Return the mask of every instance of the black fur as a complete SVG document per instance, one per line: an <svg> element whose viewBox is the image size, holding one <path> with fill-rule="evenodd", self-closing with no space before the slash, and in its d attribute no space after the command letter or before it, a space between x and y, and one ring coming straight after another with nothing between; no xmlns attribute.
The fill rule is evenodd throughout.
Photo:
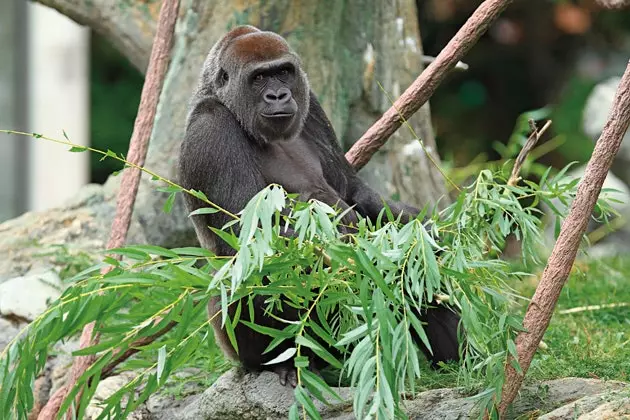
<svg viewBox="0 0 630 420"><path fill-rule="evenodd" d="M386 201L395 216L402 215L402 221L408 221L420 212L414 207L384 199L360 179L345 158L329 121L313 93L294 53L282 51L270 61L241 63L242 56L233 44L238 41L250 50L262 42L284 46L276 35L249 27L241 27L229 33L213 47L204 66L198 89L193 98L181 150L179 176L182 187L203 191L210 200L233 213L239 212L254 195L270 183L278 183L291 193L300 193L303 199L313 198L343 208L354 205L357 212L365 217L375 219ZM433 356L416 340L433 363L458 359L457 329L460 317L450 309L439 307L421 313L421 319L429 324L426 330L433 349ZM287 341L266 355L261 354L272 338L257 333L240 323L235 330L239 351L238 358L246 369L261 370L264 364L293 344ZM233 255L235 251L211 232L207 226L221 228L230 218L220 213L193 216L193 222L201 245L211 249L218 255ZM262 117L266 104L265 93L279 92L281 88L291 90L290 100L297 104L297 112L286 125ZM264 299L258 296L255 301L255 323L282 329L285 325L263 314ZM228 356L237 357L220 327L220 316L213 325L219 342ZM279 372L282 382L294 382L291 360L281 366L265 367ZM260 81L260 86L250 82L250 77L261 69L269 69L268 78ZM291 78L273 73L287 63L296 69ZM192 211L205 205L200 200L186 195L187 208ZM282 318L296 319L298 314L289 307ZM220 309L216 298L208 305L211 314ZM296 107L280 104L276 108L291 114ZM357 219L351 211L344 222L352 224ZM243 307L241 318L249 321L247 310ZM273 56L274 51L256 52ZM275 126L265 126L270 120Z"/></svg>

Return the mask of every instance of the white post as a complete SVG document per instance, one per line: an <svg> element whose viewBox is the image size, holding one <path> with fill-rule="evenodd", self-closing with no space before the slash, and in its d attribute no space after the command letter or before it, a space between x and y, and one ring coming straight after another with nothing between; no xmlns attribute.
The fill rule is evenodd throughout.
<svg viewBox="0 0 630 420"><path fill-rule="evenodd" d="M28 53L28 131L63 140L63 129L71 142L85 145L89 144L89 75L88 71L89 49L89 29L80 26L51 8L29 2L28 9L29 32ZM28 151L28 206L29 210L42 210L59 205L75 194L80 187L89 181L89 161L87 153L70 153L66 147L39 139L30 139Z"/></svg>
<svg viewBox="0 0 630 420"><path fill-rule="evenodd" d="M25 67L24 50L26 46L25 40L27 32L24 16L26 4L23 0L1 0L0 5L0 129L25 130L25 79L23 75ZM24 190L26 185L25 152L25 138L18 136L0 134L0 223L17 216L25 210L26 200L24 196Z"/></svg>

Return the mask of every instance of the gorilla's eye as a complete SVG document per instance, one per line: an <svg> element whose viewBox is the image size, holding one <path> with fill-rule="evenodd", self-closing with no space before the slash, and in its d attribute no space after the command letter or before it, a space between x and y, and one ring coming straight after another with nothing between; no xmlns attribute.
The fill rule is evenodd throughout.
<svg viewBox="0 0 630 420"><path fill-rule="evenodd" d="M259 82L263 80L264 79L264 75L261 73L260 73L256 75L254 79Z"/></svg>
<svg viewBox="0 0 630 420"><path fill-rule="evenodd" d="M225 84L225 82L228 82L229 78L229 76L227 72L223 70L222 74L221 78L222 76L222 80Z"/></svg>
<svg viewBox="0 0 630 420"><path fill-rule="evenodd" d="M289 72L287 69L282 69L280 72L280 76L284 77L288 76Z"/></svg>

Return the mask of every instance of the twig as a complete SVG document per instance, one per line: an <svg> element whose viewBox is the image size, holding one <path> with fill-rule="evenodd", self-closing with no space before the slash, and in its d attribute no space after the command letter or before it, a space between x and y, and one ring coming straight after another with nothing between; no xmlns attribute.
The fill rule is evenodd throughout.
<svg viewBox="0 0 630 420"><path fill-rule="evenodd" d="M171 321L163 328L157 332L149 336L139 339L131 344L127 350L123 351L118 351L114 356L113 360L102 369L101 374L102 379L109 377L113 372L115 368L130 357L139 352L141 347L148 345L164 335L177 325L177 321ZM156 319L154 323L158 323L161 319Z"/></svg>
<svg viewBox="0 0 630 420"><path fill-rule="evenodd" d="M558 311L558 314L570 314L588 311L594 311L602 309L607 309L611 308L624 307L630 306L630 303L623 302L621 303L616 303L596 305L591 305L571 308L569 309Z"/></svg>
<svg viewBox="0 0 630 420"><path fill-rule="evenodd" d="M179 10L179 0L165 0L162 4L150 58L134 128L129 147L128 160L139 166L143 166L148 148L149 141L165 74L168 66L174 30ZM119 192L116 213L113 223L110 237L107 245L108 249L116 248L123 245L128 231L141 175L141 171L132 167L124 170ZM94 355L77 357L73 362L70 380L52 396L39 414L38 419L45 420L52 420L57 414L62 403L81 375L91 366L95 359ZM84 327L80 340L80 348L85 348L97 344L99 340L98 334L94 334L95 323L93 322ZM73 413L69 412L69 417L73 419Z"/></svg>
<svg viewBox="0 0 630 420"><path fill-rule="evenodd" d="M519 153L515 161L512 172L507 184L510 186L515 186L520 180L520 171L529 153L536 145L541 137L550 126L552 121L549 119L539 132L533 119L529 119L529 123L532 131L525 144Z"/></svg>
<svg viewBox="0 0 630 420"><path fill-rule="evenodd" d="M587 235L588 240L590 245L594 245L608 235L620 229L626 225L627 221L625 217L621 216L617 216L606 224L604 224L595 229Z"/></svg>
<svg viewBox="0 0 630 420"><path fill-rule="evenodd" d="M458 61L455 66L454 69L456 70L465 71L469 69L469 65L461 61ZM421 55L421 60L423 64L429 64L433 62L436 58L432 56L426 55Z"/></svg>
<svg viewBox="0 0 630 420"><path fill-rule="evenodd" d="M486 0L478 8L435 59L418 77L374 125L370 127L345 155L348 161L358 170L362 168L388 139L402 125L401 114L404 119L408 119L424 105L435 91L437 87L450 71L487 30L490 25L513 0Z"/></svg>
<svg viewBox="0 0 630 420"><path fill-rule="evenodd" d="M519 333L516 339L518 362L521 372L517 371L512 365L514 358L507 356L505 378L499 408L499 414L502 418L518 392L538 346L548 326L561 291L574 263L580 243L608 172L619 149L624 135L630 125L630 61L618 87L613 105L602 133L588 163L567 217L562 225L559 236L543 273L539 284L529 305L523 322L524 332Z"/></svg>

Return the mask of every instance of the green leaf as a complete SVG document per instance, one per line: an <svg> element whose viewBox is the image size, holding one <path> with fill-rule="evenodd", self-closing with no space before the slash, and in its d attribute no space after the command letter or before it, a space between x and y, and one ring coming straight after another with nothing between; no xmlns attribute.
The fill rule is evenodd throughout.
<svg viewBox="0 0 630 420"><path fill-rule="evenodd" d="M183 188L177 185L166 185L168 186L163 186L156 188L157 191L169 193L175 193L183 191Z"/></svg>
<svg viewBox="0 0 630 420"><path fill-rule="evenodd" d="M214 257L215 254L211 251L207 249L203 248L195 247L183 247L179 248L172 248L171 251L178 255L192 256L203 257Z"/></svg>
<svg viewBox="0 0 630 420"><path fill-rule="evenodd" d="M170 250L159 246L151 245L132 245L124 247L126 250L137 251L141 253L151 254L169 258L178 258L178 254Z"/></svg>
<svg viewBox="0 0 630 420"><path fill-rule="evenodd" d="M331 395L340 402L343 401L339 394L334 391L320 376L314 374L307 369L301 370L301 376L305 383L308 389L321 401L326 404L329 402L325 399L324 394L327 393Z"/></svg>
<svg viewBox="0 0 630 420"><path fill-rule="evenodd" d="M166 362L166 357L167 355L166 350L166 346L162 345L164 346L161 346L158 352L157 371L157 376L158 382L162 382L162 376Z"/></svg>
<svg viewBox="0 0 630 420"><path fill-rule="evenodd" d="M307 413L312 419L319 420L321 419L321 417L314 405L313 401L308 397L303 387L298 384L294 391L294 395L297 402L305 409Z"/></svg>
<svg viewBox="0 0 630 420"><path fill-rule="evenodd" d="M170 193L163 207L163 211L166 213L170 213L172 209L176 197L176 193L174 192L172 193Z"/></svg>
<svg viewBox="0 0 630 420"><path fill-rule="evenodd" d="M195 215L214 214L220 211L216 209L211 207L206 207L204 208L200 208L193 211L189 213L189 217Z"/></svg>

